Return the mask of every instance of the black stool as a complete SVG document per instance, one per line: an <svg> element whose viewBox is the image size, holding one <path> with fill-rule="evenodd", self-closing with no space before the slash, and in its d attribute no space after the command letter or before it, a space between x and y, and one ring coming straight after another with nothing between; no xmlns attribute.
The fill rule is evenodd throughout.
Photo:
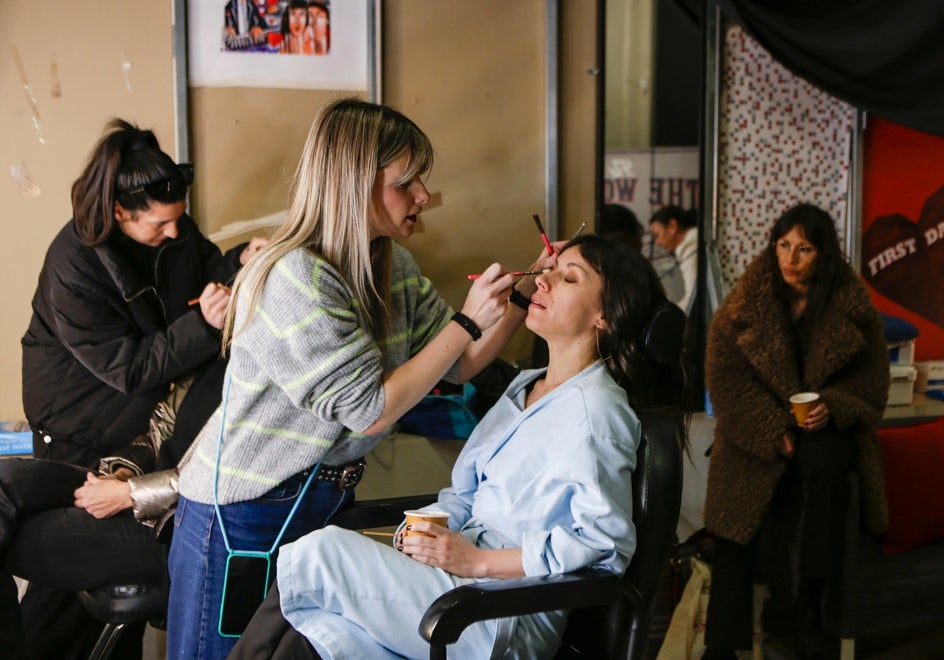
<svg viewBox="0 0 944 660"><path fill-rule="evenodd" d="M149 622L162 628L166 617L168 593L166 585L113 585L86 591L79 592L79 596L87 612L96 619L106 624L88 660L102 660L108 658L126 625Z"/></svg>

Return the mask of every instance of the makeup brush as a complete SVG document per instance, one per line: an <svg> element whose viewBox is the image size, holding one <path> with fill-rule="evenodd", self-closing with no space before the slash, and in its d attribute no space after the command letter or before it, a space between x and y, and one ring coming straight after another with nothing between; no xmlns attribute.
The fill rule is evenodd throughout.
<svg viewBox="0 0 944 660"><path fill-rule="evenodd" d="M533 214L533 219L536 225L549 256L553 256L554 251L547 236L545 232L538 214Z"/></svg>
<svg viewBox="0 0 944 660"><path fill-rule="evenodd" d="M508 273L513 276L518 276L533 275L540 274L546 271L548 269L541 269L543 270L525 271L515 271ZM470 274L466 276L470 280L475 280L481 277L481 274Z"/></svg>

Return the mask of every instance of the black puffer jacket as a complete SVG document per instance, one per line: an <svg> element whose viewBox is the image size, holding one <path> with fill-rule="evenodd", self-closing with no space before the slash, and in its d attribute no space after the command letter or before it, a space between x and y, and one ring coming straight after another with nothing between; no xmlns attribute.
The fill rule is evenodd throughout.
<svg viewBox="0 0 944 660"><path fill-rule="evenodd" d="M149 416L171 382L220 353L220 333L205 322L198 307L189 307L187 301L200 295L207 282L230 282L238 267L239 246L226 255L202 235L193 220L185 215L178 222L179 236L160 245L154 267L154 284L144 281L116 248L112 238L94 249L83 245L71 221L62 229L49 247L32 303L33 315L23 340L23 397L25 413L34 431L34 455L95 467L99 458L147 431ZM53 440L47 445L41 436L48 436Z"/></svg>

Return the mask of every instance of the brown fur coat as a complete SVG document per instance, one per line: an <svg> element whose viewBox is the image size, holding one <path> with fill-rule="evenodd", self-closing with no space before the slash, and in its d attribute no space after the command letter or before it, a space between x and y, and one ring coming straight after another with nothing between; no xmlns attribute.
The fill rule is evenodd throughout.
<svg viewBox="0 0 944 660"><path fill-rule="evenodd" d="M808 353L803 357L804 373L799 373L790 310L775 294L776 268L763 253L755 259L714 315L709 333L706 364L707 387L717 418L710 461L705 512L706 527L718 535L743 544L753 539L769 506L776 486L790 461L776 450L785 431L796 428L787 398L799 391L817 391L829 409L831 425L854 436L858 449L856 466L861 478L862 504L868 530L877 534L888 526L880 447L875 430L883 414L889 387L889 362L880 319L863 284L855 274L835 292L812 329Z"/></svg>

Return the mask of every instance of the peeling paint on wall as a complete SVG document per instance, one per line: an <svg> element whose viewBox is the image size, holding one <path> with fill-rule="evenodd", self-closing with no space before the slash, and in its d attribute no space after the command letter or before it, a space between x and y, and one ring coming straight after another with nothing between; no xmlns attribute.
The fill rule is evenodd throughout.
<svg viewBox="0 0 944 660"><path fill-rule="evenodd" d="M50 93L52 98L61 98L62 94L62 90L58 72L58 62L56 56L53 54L50 64Z"/></svg>
<svg viewBox="0 0 944 660"><path fill-rule="evenodd" d="M39 186L32 177L26 163L18 163L10 166L10 172L15 182L24 198L30 199L38 197L41 193Z"/></svg>
<svg viewBox="0 0 944 660"><path fill-rule="evenodd" d="M11 49L25 95L30 108L33 125L37 136L38 141L42 144L46 144L44 130L37 103L28 79L22 60L16 47L11 44Z"/></svg>
<svg viewBox="0 0 944 660"><path fill-rule="evenodd" d="M132 89L130 78L130 73L132 68L132 64L130 59L126 53L123 53L121 60L121 69L123 73L126 90L130 93Z"/></svg>

